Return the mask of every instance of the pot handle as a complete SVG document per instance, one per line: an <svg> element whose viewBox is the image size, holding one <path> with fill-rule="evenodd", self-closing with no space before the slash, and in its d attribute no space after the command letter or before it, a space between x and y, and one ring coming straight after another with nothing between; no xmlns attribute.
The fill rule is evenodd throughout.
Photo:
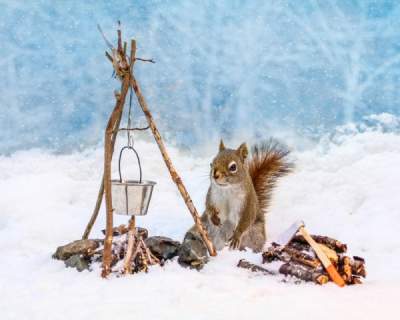
<svg viewBox="0 0 400 320"><path fill-rule="evenodd" d="M136 150L131 146L124 146L121 150L119 155L119 159L118 164L119 174L120 182L122 182L121 165L121 161L123 152L125 149L129 149L133 151L135 154L137 159L139 170L139 183L142 183L142 171L140 159L138 154Z"/></svg>

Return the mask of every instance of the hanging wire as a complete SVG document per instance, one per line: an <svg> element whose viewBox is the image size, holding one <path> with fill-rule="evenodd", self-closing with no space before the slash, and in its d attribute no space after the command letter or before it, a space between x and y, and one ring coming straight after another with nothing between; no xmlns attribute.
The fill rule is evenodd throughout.
<svg viewBox="0 0 400 320"><path fill-rule="evenodd" d="M132 88L130 88L129 105L128 118L127 129L127 145L131 147L133 147L134 143L132 134L131 133L131 117L132 111L131 113L132 105L132 94L133 96Z"/></svg>

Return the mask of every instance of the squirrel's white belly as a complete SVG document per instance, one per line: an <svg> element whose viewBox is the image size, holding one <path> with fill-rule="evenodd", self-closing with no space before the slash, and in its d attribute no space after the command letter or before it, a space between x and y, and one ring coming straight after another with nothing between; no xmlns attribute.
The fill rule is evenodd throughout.
<svg viewBox="0 0 400 320"><path fill-rule="evenodd" d="M240 217L240 213L243 207L245 199L245 193L240 185L238 186L231 186L221 187L215 184L213 184L211 188L211 200L213 204L219 211L219 217L222 224L228 222L234 228L236 227L239 221Z"/></svg>

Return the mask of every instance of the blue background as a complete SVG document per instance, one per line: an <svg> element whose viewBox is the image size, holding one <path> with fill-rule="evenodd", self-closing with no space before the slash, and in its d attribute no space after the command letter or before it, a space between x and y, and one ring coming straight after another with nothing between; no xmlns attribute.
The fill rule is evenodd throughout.
<svg viewBox="0 0 400 320"><path fill-rule="evenodd" d="M113 106L113 91L119 85L112 77L112 68L104 56L105 44L96 27L99 22L109 39L114 41L116 21L121 19L125 38L135 37L138 42L138 56L155 59L156 64L137 63L136 72L150 106L165 137L181 146L201 145L220 136L227 138L238 135L266 136L283 130L316 137L338 125L359 120L367 115L384 112L399 115L400 53L400 5L396 1L129 1L8 1L0 0L0 154L26 148L45 147L64 152L96 144L101 141L107 118ZM136 121L143 122L137 111Z"/></svg>

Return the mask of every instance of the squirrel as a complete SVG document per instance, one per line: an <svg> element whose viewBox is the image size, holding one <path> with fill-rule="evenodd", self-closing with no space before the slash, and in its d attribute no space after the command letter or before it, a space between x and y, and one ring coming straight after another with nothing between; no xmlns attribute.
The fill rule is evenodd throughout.
<svg viewBox="0 0 400 320"><path fill-rule="evenodd" d="M286 159L290 152L276 141L271 139L267 142L252 146L250 158L246 143L242 143L237 149L227 149L221 139L218 153L210 165L210 186L207 193L205 210L201 218L202 222L208 233L210 238L217 250L221 250L228 242L231 249L241 249L249 248L256 252L261 252L266 241L266 224L265 219L272 192L278 178L287 174L292 170L293 164ZM207 261L207 251L201 239L194 225L186 234L180 250L178 261L184 265L189 265L199 268Z"/></svg>

